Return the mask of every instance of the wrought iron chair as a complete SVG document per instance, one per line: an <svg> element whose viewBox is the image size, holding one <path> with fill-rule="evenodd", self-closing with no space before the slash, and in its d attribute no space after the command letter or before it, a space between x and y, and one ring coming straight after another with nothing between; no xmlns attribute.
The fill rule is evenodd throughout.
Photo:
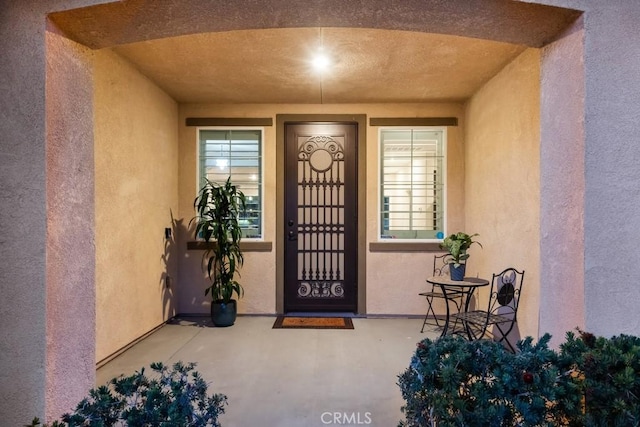
<svg viewBox="0 0 640 427"><path fill-rule="evenodd" d="M469 339L481 339L488 335L496 341L507 345L514 354L516 349L509 341L508 337L517 323L517 315L524 275L524 271L520 272L514 268L508 268L497 274L493 274L490 295L487 310L474 310L460 312L452 316L456 324L463 325L464 329L455 333L465 333ZM493 330L489 331L491 325Z"/></svg>
<svg viewBox="0 0 640 427"><path fill-rule="evenodd" d="M461 305L461 293L452 291L447 293L447 299L440 288L435 285L431 285L431 289L426 292L419 293L419 295L425 297L428 305L427 312L424 319L421 331L419 332L423 333L425 326L428 325L438 327L443 327L445 319L440 319L434 310L434 300L438 299L443 300L448 304L450 301L454 303L459 312ZM438 276L449 275L449 262L451 259L451 255L448 253L440 255L434 255L433 276Z"/></svg>

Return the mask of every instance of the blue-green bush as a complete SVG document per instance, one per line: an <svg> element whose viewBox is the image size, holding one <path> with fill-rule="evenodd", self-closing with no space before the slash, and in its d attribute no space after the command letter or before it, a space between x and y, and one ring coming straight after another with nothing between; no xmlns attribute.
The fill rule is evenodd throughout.
<svg viewBox="0 0 640 427"><path fill-rule="evenodd" d="M560 347L561 362L563 366L574 367L579 374L575 381L584 400L584 411L576 416L574 425L597 426L640 426L640 337L621 335L610 338L596 337L588 333L581 333L579 337L569 331L566 342Z"/></svg>
<svg viewBox="0 0 640 427"><path fill-rule="evenodd" d="M468 341L458 336L448 336L435 340L425 339L419 343L408 368L399 377L399 384L405 403L402 409L405 419L399 425L409 427L436 426L440 427L459 426L640 426L640 338L625 336L604 338L581 332L578 337L570 331L558 351L547 348L551 335L545 335L536 343L529 337L518 343L518 352L513 354L497 343L485 340Z"/></svg>
<svg viewBox="0 0 640 427"><path fill-rule="evenodd" d="M130 376L115 378L106 385L91 390L88 397L79 402L73 413L64 414L61 421L54 421L50 427L71 427L82 426L105 427L118 426L143 427L220 427L218 416L224 413L227 397L221 394L208 395L206 382L195 369L195 363L185 364L178 362L170 369L161 363L151 363L151 369L156 373L148 378L143 369ZM40 426L40 422L36 417L28 427Z"/></svg>

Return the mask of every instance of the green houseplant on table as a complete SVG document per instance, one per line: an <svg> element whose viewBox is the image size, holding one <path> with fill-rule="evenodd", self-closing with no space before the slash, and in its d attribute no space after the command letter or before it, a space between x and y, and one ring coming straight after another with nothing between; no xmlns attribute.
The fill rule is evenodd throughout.
<svg viewBox="0 0 640 427"><path fill-rule="evenodd" d="M238 217L240 213L246 211L246 204L245 195L231 181L230 176L225 183L220 185L207 179L194 200L196 215L191 221L196 223L195 233L197 238L202 238L208 243L213 243L212 247L207 247L203 258L210 284L205 290L205 295L211 294L212 301L211 310L212 322L217 326L230 326L235 323L237 308L236 300L233 299L234 294L240 299L245 291L235 277L244 260L240 245L242 233Z"/></svg>
<svg viewBox="0 0 640 427"><path fill-rule="evenodd" d="M477 243L481 247L482 247L481 243L473 240L478 234L474 234L470 235L463 232L458 232L447 236L440 245L441 249L447 250L451 256L450 265L451 280L462 280L464 277L466 269L466 261L469 257L468 250L473 243Z"/></svg>

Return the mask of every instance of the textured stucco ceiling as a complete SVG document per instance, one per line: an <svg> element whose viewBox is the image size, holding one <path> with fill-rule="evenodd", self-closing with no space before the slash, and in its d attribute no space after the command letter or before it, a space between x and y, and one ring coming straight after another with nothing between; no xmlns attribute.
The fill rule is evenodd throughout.
<svg viewBox="0 0 640 427"><path fill-rule="evenodd" d="M126 58L179 102L254 103L363 103L457 101L468 98L485 82L525 49L525 46L454 36L387 30L331 28L304 28L294 29L246 30L185 36L134 43L113 48L117 53ZM321 45L334 63L322 75L311 68L310 60Z"/></svg>
<svg viewBox="0 0 640 427"><path fill-rule="evenodd" d="M337 103L457 101L466 99L492 76L527 47L540 47L551 41L581 15L579 11L510 0L363 0L358 2L341 0L318 0L313 2L292 0L241 0L213 2L198 0L132 0L104 2L97 0L97 5L49 14L51 25L71 39L94 49L110 48L126 58L179 102L252 103ZM336 62L323 77L311 72L308 61L321 43Z"/></svg>

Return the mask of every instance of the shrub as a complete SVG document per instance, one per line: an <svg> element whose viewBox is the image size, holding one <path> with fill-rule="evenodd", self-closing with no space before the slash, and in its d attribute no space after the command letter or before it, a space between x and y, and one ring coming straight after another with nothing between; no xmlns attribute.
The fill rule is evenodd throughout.
<svg viewBox="0 0 640 427"><path fill-rule="evenodd" d="M577 370L581 374L577 384L584 399L584 412L575 418L575 425L596 426L640 426L640 338L626 335L615 336L611 338L596 337L591 334L580 331L580 337L571 332L567 333L566 342L561 345L560 350L562 363Z"/></svg>
<svg viewBox="0 0 640 427"><path fill-rule="evenodd" d="M435 426L441 427L456 426L640 426L640 338L624 335L605 338L582 332L578 336L568 331L565 341L557 352L548 348L550 335L546 334L535 345L530 337L518 343L519 351L515 354L509 352L500 344L490 341L468 341L460 337L447 336L434 341L426 339L419 343L408 369L399 376L399 386L406 403L402 410L406 419L400 422L400 427Z"/></svg>
<svg viewBox="0 0 640 427"><path fill-rule="evenodd" d="M153 363L150 367L157 374L152 378L145 377L144 368L129 377L114 378L106 385L90 391L89 396L80 402L73 413L62 415L62 421L55 421L50 427L94 426L99 427L121 426L142 427L148 426L169 427L219 427L218 416L224 413L227 397L221 394L207 395L207 384L197 371L193 371L195 363L185 364L178 362L170 369L161 363ZM36 417L29 426L35 427L41 424Z"/></svg>
<svg viewBox="0 0 640 427"><path fill-rule="evenodd" d="M565 416L566 406L555 403L560 399L571 399L573 386L569 375L558 370L556 353L546 347L551 336L545 335L535 346L530 337L519 343L520 353L514 354L506 351L501 344L485 340L470 342L458 336L447 336L434 341L426 339L419 343L408 369L399 376L399 385L406 404L402 409L407 419L399 425L408 427L429 426L509 426L522 425L531 426L558 425ZM575 398L574 406L579 407L579 398Z"/></svg>

